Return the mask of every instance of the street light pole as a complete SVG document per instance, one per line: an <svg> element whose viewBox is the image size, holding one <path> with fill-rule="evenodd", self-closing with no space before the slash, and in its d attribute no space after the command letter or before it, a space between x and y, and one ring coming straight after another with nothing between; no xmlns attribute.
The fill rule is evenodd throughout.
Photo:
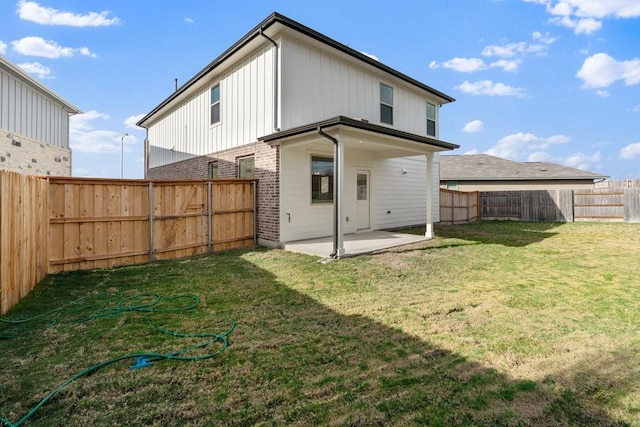
<svg viewBox="0 0 640 427"><path fill-rule="evenodd" d="M123 144L124 138L128 136L128 133L125 133L121 138L121 147L120 166L120 179L123 179Z"/></svg>

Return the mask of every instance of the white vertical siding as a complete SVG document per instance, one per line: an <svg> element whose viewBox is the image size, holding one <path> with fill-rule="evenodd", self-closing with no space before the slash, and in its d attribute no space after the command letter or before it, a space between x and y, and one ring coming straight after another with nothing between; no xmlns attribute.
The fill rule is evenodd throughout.
<svg viewBox="0 0 640 427"><path fill-rule="evenodd" d="M380 113L379 86L381 82L391 86L394 90L393 117L394 121L393 128L420 135L426 136L426 101L437 104L436 99L429 99L427 94L391 76L366 67L353 60L334 55L290 37L283 37L282 42L282 128L287 129L323 120L340 115L365 119L374 124L384 124L380 122Z"/></svg>
<svg viewBox="0 0 640 427"><path fill-rule="evenodd" d="M376 160L367 151L349 149L345 151L344 202L344 233L356 233L356 169L369 170L371 178L370 189L371 229L386 229L426 223L426 157L422 156ZM280 219L281 241L284 242L332 235L333 215L333 204L311 204L311 155L325 155L332 156L332 146L328 141L311 144L281 147L281 177L282 181ZM434 179L433 198L433 221L439 221L439 199L438 180ZM438 175L438 156L434 155L434 175ZM403 167L408 173L402 173Z"/></svg>
<svg viewBox="0 0 640 427"><path fill-rule="evenodd" d="M3 68L0 71L0 128L31 139L54 146L69 149L68 126L69 115L62 105L23 80L16 77Z"/></svg>
<svg viewBox="0 0 640 427"><path fill-rule="evenodd" d="M196 94L175 108L149 127L150 148L154 154L150 156L150 167L156 167L199 155L204 155L254 142L260 137L274 132L273 113L273 66L274 56L273 45L265 43L263 47L242 60L221 75L212 75ZM210 126L210 88L220 82L221 121Z"/></svg>

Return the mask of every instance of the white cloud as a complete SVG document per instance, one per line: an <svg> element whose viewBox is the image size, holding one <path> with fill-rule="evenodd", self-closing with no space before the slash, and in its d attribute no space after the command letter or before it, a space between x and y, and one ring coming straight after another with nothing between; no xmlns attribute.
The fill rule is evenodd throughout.
<svg viewBox="0 0 640 427"><path fill-rule="evenodd" d="M527 97L526 90L522 88L518 88L506 85L502 83L495 83L489 80L484 80L473 83L466 81L455 87L462 92L474 95L500 96L504 96Z"/></svg>
<svg viewBox="0 0 640 427"><path fill-rule="evenodd" d="M631 85L640 84L640 58L635 58L631 60L618 61L605 53L597 53L585 59L581 69L577 72L576 77L582 79L583 83L582 87L586 89L595 89L607 87L619 80L623 80L626 85Z"/></svg>
<svg viewBox="0 0 640 427"><path fill-rule="evenodd" d="M620 157L621 159L630 160L635 158L639 158L640 160L640 142L630 144L620 150Z"/></svg>
<svg viewBox="0 0 640 427"><path fill-rule="evenodd" d="M47 41L40 37L30 36L11 42L15 51L26 56L36 56L54 59L62 57L73 57L73 49L69 47L64 47L53 41L49 40Z"/></svg>
<svg viewBox="0 0 640 427"><path fill-rule="evenodd" d="M477 149L474 149L467 151L462 154L464 155L470 155L479 154L479 151Z"/></svg>
<svg viewBox="0 0 640 427"><path fill-rule="evenodd" d="M124 123L127 128L135 129L138 130L142 130L136 124L138 121L142 119L145 115L146 114L138 114L140 115L131 116L126 119Z"/></svg>
<svg viewBox="0 0 640 427"><path fill-rule="evenodd" d="M502 68L503 70L504 71L509 72L513 72L517 71L521 62L519 59L513 60L502 59L497 61L490 64L491 69L492 68Z"/></svg>
<svg viewBox="0 0 640 427"><path fill-rule="evenodd" d="M185 17L184 20L186 23L193 24L194 22L194 20L193 19L189 17Z"/></svg>
<svg viewBox="0 0 640 427"><path fill-rule="evenodd" d="M599 89L595 92L597 96L604 98L606 98L610 96L609 92L607 90Z"/></svg>
<svg viewBox="0 0 640 427"><path fill-rule="evenodd" d="M613 18L619 19L640 17L640 3L636 0L523 0L527 2L545 5L547 13L552 16L549 21L552 23L572 29L575 34L591 34L599 30L602 26L602 19Z"/></svg>
<svg viewBox="0 0 640 427"><path fill-rule="evenodd" d="M478 58L461 58L457 57L450 60L440 63L433 61L430 63L429 67L433 69L440 68L452 69L459 72L466 72L468 73L475 72L486 69L486 65L482 59Z"/></svg>
<svg viewBox="0 0 640 427"><path fill-rule="evenodd" d="M588 170L596 168L596 163L601 160L601 156L599 152L594 153L590 156L579 152L573 154L569 157L563 161L563 165L583 170Z"/></svg>
<svg viewBox="0 0 640 427"><path fill-rule="evenodd" d="M18 14L21 19L43 25L58 25L78 27L92 27L109 26L119 24L120 20L116 17L109 17L110 12L106 11L98 12L89 12L85 14L78 14L71 12L60 11L56 9L44 7L33 1L20 0L18 3Z"/></svg>
<svg viewBox="0 0 640 427"><path fill-rule="evenodd" d="M484 127L484 123L480 120L474 120L466 124L462 130L465 132L473 133L482 131Z"/></svg>
<svg viewBox="0 0 640 427"><path fill-rule="evenodd" d="M364 55L376 61L379 61L379 59L376 55L370 54L366 52L362 51L364 52L360 52Z"/></svg>
<svg viewBox="0 0 640 427"><path fill-rule="evenodd" d="M8 47L6 43L4 43L1 39L0 42L0 54L4 55L6 52L7 47Z"/></svg>
<svg viewBox="0 0 640 427"><path fill-rule="evenodd" d="M561 134L548 137L539 137L531 133L524 133L523 132L508 135L500 139L495 146L486 151L487 154L514 160L518 160L530 156L541 159L545 151L553 145L568 143L572 138Z"/></svg>
<svg viewBox="0 0 640 427"><path fill-rule="evenodd" d="M37 62L30 63L22 63L17 65L28 73L36 76L40 78L48 78L51 74L51 69Z"/></svg>
<svg viewBox="0 0 640 427"><path fill-rule="evenodd" d="M126 145L134 144L138 142L138 138L133 135L129 135L122 140L123 133L109 130L94 129L93 122L97 120L109 120L109 116L93 110L86 113L75 115L70 117L70 144L72 149L79 152L97 153L118 152L121 150L121 142L125 143L125 151L131 151Z"/></svg>
<svg viewBox="0 0 640 427"><path fill-rule="evenodd" d="M86 47L76 48L64 47L52 40L46 40L40 37L30 36L18 40L12 41L13 49L18 53L27 56L33 56L54 59L65 57L73 57L75 52L94 58L97 57Z"/></svg>

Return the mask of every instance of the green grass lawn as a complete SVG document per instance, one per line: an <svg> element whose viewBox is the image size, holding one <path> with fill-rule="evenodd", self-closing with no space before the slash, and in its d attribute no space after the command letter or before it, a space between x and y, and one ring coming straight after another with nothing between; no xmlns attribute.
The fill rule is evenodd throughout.
<svg viewBox="0 0 640 427"><path fill-rule="evenodd" d="M203 361L158 360L151 366L130 371L135 360L118 361L71 383L38 410L25 425L53 426L176 425L472 425L640 425L640 224L487 222L477 224L437 227L435 240L321 265L315 257L258 248L123 268L51 275L4 318L25 318L54 309L86 296L87 300L22 326L0 325L0 345L0 416L15 423L58 385L89 367L134 352L170 353L206 341L205 337L182 338L160 332L157 327L185 333L224 333L235 319L227 350ZM166 309L187 304L187 299L171 301L171 296L189 293L201 299L196 310L143 313L124 310L131 304L152 301L156 293L164 298L155 308ZM126 297L147 295L121 304L120 310L108 316L99 300L120 292ZM223 349L221 343L183 354L198 357Z"/></svg>

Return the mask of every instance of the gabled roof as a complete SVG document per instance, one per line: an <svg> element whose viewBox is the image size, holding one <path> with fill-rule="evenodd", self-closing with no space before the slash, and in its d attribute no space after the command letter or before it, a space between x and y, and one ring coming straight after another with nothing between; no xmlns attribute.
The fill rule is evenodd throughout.
<svg viewBox="0 0 640 427"><path fill-rule="evenodd" d="M259 141L266 142L274 142L282 139L317 131L319 129L325 130L337 126L341 126L377 133L382 135L405 139L411 141L434 146L448 150L459 148L459 145L419 135L398 130L384 126L368 123L368 122L343 116L338 116L333 118L318 122L282 131L258 138Z"/></svg>
<svg viewBox="0 0 640 427"><path fill-rule="evenodd" d="M420 89L428 92L441 99L446 103L456 101L451 96L447 95L380 62L318 32L276 12L274 12L194 76L138 122L138 126L143 126L146 121L218 67L233 55L248 44L271 26L278 24L298 32L348 55L410 84Z"/></svg>
<svg viewBox="0 0 640 427"><path fill-rule="evenodd" d="M609 178L608 176L546 162L518 162L484 154L475 154L473 155L444 155L440 157L440 180L461 181L504 181L513 180L517 181L528 180L593 180Z"/></svg>
<svg viewBox="0 0 640 427"><path fill-rule="evenodd" d="M6 68L14 77L19 79L26 83L30 86L41 92L61 105L68 113L73 114L82 113L79 109L64 99L32 77L18 66L10 62L0 54L0 68Z"/></svg>

